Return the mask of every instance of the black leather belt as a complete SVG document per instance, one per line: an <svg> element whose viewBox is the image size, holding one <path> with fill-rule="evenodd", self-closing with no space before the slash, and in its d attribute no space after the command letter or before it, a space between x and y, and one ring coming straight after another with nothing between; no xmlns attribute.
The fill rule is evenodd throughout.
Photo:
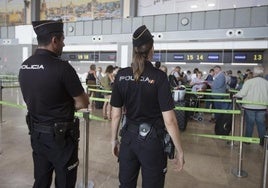
<svg viewBox="0 0 268 188"><path fill-rule="evenodd" d="M139 131L139 125L137 124L127 124L127 125L126 129L130 132L134 133L138 133Z"/></svg>
<svg viewBox="0 0 268 188"><path fill-rule="evenodd" d="M32 125L32 130L37 132L49 134L54 134L54 128L53 124L49 125L44 125L40 124L34 123Z"/></svg>
<svg viewBox="0 0 268 188"><path fill-rule="evenodd" d="M40 123L33 123L32 126L32 130L37 132L49 134L54 134L55 130L54 128L59 124L64 125L64 126L68 131L68 129L72 129L74 127L74 123L72 122L60 122L58 123L52 123L48 124Z"/></svg>

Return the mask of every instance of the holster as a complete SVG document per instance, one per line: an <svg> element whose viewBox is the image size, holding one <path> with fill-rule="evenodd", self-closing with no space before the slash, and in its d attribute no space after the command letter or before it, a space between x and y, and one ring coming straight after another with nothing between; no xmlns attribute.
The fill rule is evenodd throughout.
<svg viewBox="0 0 268 188"><path fill-rule="evenodd" d="M142 123L139 125L139 129L138 140L146 140L147 136L149 135L152 130L152 125L148 123Z"/></svg>
<svg viewBox="0 0 268 188"><path fill-rule="evenodd" d="M165 131L163 139L164 151L167 155L169 159L174 159L175 151L175 147L173 142L168 132L166 131Z"/></svg>

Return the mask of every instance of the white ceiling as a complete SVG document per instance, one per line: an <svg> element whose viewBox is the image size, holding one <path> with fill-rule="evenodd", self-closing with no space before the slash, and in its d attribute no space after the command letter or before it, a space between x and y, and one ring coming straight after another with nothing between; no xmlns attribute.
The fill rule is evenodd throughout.
<svg viewBox="0 0 268 188"><path fill-rule="evenodd" d="M214 10L229 9L233 8L252 7L259 6L268 5L268 0L138 0L138 16L150 15L165 14L173 13L192 12L201 11Z"/></svg>

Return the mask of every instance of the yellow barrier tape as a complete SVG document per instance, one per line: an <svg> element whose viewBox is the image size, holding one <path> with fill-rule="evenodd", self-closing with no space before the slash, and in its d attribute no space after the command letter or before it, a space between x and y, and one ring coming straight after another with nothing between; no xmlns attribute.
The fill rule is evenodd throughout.
<svg viewBox="0 0 268 188"><path fill-rule="evenodd" d="M259 105L268 106L268 103L264 103L260 102L250 101L238 100L235 102L242 104L246 104Z"/></svg>
<svg viewBox="0 0 268 188"><path fill-rule="evenodd" d="M210 101L210 102L226 102L229 103L233 101L231 99L199 99L199 100L201 100L201 101ZM197 99L198 100L198 99Z"/></svg>
<svg viewBox="0 0 268 188"><path fill-rule="evenodd" d="M109 99L101 98L90 97L89 99L93 101L98 101L107 102L111 101Z"/></svg>
<svg viewBox="0 0 268 188"><path fill-rule="evenodd" d="M215 113L231 114L241 114L241 111L239 110L230 110L218 109L214 109L200 108L184 107L179 106L175 106L174 110L190 111L196 112L200 112Z"/></svg>
<svg viewBox="0 0 268 188"><path fill-rule="evenodd" d="M20 105L9 102L4 101L0 101L0 104L7 106L8 106L21 109L25 109L28 108L24 105ZM106 122L108 120L104 120L103 118L90 114L89 117L91 120L104 121ZM75 115L78 117L83 117L83 113L79 112L75 112Z"/></svg>
<svg viewBox="0 0 268 188"><path fill-rule="evenodd" d="M186 91L186 94L191 94L200 95L204 95L219 96L230 96L230 94L226 93L218 93L204 92L194 92Z"/></svg>
<svg viewBox="0 0 268 188"><path fill-rule="evenodd" d="M233 136L217 135L201 134L189 134L191 135L201 137L210 138L219 139L226 140L230 140L242 142L253 143L259 144L260 143L260 139L259 138L249 137Z"/></svg>
<svg viewBox="0 0 268 188"><path fill-rule="evenodd" d="M108 90L97 89L89 88L87 89L90 91L92 91L106 93L112 93L112 91Z"/></svg>

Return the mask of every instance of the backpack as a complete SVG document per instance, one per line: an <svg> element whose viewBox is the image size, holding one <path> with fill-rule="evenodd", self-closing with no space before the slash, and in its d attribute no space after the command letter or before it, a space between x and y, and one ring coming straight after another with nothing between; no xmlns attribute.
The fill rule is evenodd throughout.
<svg viewBox="0 0 268 188"><path fill-rule="evenodd" d="M230 83L229 84L230 88L235 89L237 84L237 77L233 76L231 76L230 79Z"/></svg>
<svg viewBox="0 0 268 188"><path fill-rule="evenodd" d="M173 74L170 74L168 77L169 83L171 88L172 87L173 88L178 86L179 84L178 80L176 78Z"/></svg>

